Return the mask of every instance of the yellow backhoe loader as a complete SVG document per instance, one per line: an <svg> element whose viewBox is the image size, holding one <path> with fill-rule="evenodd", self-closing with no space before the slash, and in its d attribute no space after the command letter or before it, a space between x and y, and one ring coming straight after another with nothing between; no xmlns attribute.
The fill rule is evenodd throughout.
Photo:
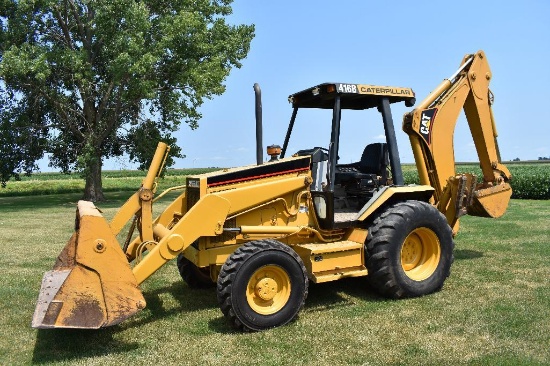
<svg viewBox="0 0 550 366"><path fill-rule="evenodd" d="M152 210L157 178L168 152L167 145L160 143L143 184L108 224L92 202L78 202L75 232L58 258L53 269L44 275L32 324L36 328L101 328L119 323L146 306L139 285L166 263L175 258L182 278L192 287L215 286L220 309L233 326L243 330L260 330L285 324L296 318L307 297L309 281L319 283L351 277L367 276L374 289L384 296L395 298L421 296L441 289L453 263L454 235L458 231L459 217L465 214L497 218L505 212L511 195L509 171L501 164L496 141L496 130L491 108L493 96L488 87L492 76L484 52L465 56L458 71L439 85L417 108L404 116L403 128L410 138L422 185L404 185L390 104L404 102L409 108L415 104L415 93L409 88L340 83L324 83L288 96L293 112L282 148L274 145L267 148L272 160L263 163L261 141L258 137L258 164L187 177L185 191L154 220ZM387 142L367 145L356 163L340 164L338 155L342 110L365 110L373 108L381 113ZM332 114L331 135L327 146L304 149L285 157L298 110L305 108L328 109ZM462 107L468 120L483 172L480 182L473 174L456 174L453 147L454 127ZM256 115L261 127L261 102L257 85ZM126 225L130 228L126 234L120 233Z"/></svg>

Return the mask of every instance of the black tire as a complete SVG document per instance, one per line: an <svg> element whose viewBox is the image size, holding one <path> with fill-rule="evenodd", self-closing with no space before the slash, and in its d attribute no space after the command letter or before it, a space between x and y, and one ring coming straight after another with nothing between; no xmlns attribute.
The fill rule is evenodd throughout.
<svg viewBox="0 0 550 366"><path fill-rule="evenodd" d="M177 258L177 266L179 273L182 278L191 288L200 289L211 288L215 286L215 282L211 280L210 274L208 269L202 269L198 267L186 258L180 253Z"/></svg>
<svg viewBox="0 0 550 366"><path fill-rule="evenodd" d="M300 257L289 247L275 240L261 240L250 242L240 247L230 256L222 267L217 281L217 297L220 308L233 327L245 331L257 331L284 325L294 320L304 305L308 292L308 279L306 269Z"/></svg>
<svg viewBox="0 0 550 366"><path fill-rule="evenodd" d="M376 218L368 231L366 246L366 261L369 274L368 278L371 285L377 292L384 296L393 298L416 297L439 291L450 274L450 269L454 258L453 254L454 246L451 229L444 215L429 203L418 201L404 201L390 206L380 215Z"/></svg>

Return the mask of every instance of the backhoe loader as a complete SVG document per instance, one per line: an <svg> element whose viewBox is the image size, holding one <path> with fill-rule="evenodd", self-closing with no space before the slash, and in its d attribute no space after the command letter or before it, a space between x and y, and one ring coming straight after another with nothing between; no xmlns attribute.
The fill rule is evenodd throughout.
<svg viewBox="0 0 550 366"><path fill-rule="evenodd" d="M365 275L373 288L383 296L398 298L421 296L440 290L449 274L453 260L454 236L458 230L460 217L465 214L495 218L504 214L511 196L510 173L500 160L492 111L493 95L488 87L492 76L484 52L465 55L458 70L441 84L416 108L404 116L403 130L409 135L421 185L404 185L390 104L403 103L408 107L415 105L415 94L411 88L342 83L324 83L290 95L289 100L293 110L282 148L276 145L268 146L270 161L264 163L259 142L257 165L227 169L188 177L180 195L154 220L151 206L155 200L156 182L168 152L167 145L160 143L141 187L128 200L108 224L92 202L80 201L77 208L75 232L59 256L53 269L44 275L32 323L34 328L98 328L116 325L146 306L139 285L169 261L175 259L182 278L192 287L215 286L220 309L233 327L247 331L261 330L286 324L296 318L307 297L309 282L320 283ZM357 162L348 164L338 163L342 110L363 110L378 109L382 119L387 142L367 145ZM327 146L306 148L286 157L289 142L299 109L327 109L332 116L330 139ZM480 180L472 174L456 174L455 169L453 143L454 128L461 109L465 112L477 151L483 174ZM256 85L257 100L256 115L261 120L260 88Z"/></svg>

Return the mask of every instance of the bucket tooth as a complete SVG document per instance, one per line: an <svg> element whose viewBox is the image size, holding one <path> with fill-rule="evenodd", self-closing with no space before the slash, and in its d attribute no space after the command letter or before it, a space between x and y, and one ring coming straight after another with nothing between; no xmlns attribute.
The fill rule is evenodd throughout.
<svg viewBox="0 0 550 366"><path fill-rule="evenodd" d="M32 323L33 328L76 328L93 329L118 324L145 307L145 301L128 262L108 224L91 202L81 201L78 203L76 231L58 257L53 269L44 275Z"/></svg>

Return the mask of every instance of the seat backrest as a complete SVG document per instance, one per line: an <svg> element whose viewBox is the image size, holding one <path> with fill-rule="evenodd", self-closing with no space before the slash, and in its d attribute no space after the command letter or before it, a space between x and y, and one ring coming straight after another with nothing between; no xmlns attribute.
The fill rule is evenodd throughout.
<svg viewBox="0 0 550 366"><path fill-rule="evenodd" d="M358 169L363 173L368 174L376 174L382 176L384 175L387 166L389 162L388 152L386 143L374 143L366 146L364 150L360 161Z"/></svg>

